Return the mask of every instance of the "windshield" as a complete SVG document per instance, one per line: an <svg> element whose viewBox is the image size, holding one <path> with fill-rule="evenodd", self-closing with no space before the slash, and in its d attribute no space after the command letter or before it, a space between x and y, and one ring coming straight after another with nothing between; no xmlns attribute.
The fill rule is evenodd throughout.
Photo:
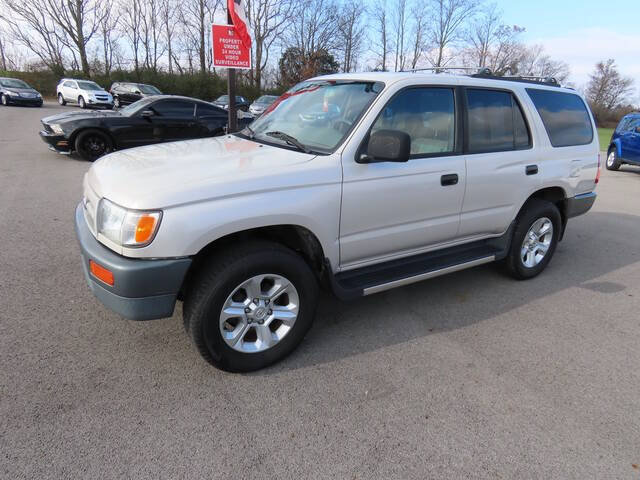
<svg viewBox="0 0 640 480"><path fill-rule="evenodd" d="M245 129L246 135L269 143L277 138L279 146L293 143L283 139L285 134L310 150L330 154L343 140L359 118L385 85L378 82L321 80L301 82L281 96L266 110L262 116L251 124L249 129ZM274 138L274 132L279 136Z"/></svg>
<svg viewBox="0 0 640 480"><path fill-rule="evenodd" d="M153 97L148 97L137 101L119 110L119 113L125 116L130 117L147 107L147 105L155 101L156 101Z"/></svg>
<svg viewBox="0 0 640 480"><path fill-rule="evenodd" d="M141 92L145 94L161 94L160 90L153 86L152 85L138 84L138 87Z"/></svg>
<svg viewBox="0 0 640 480"><path fill-rule="evenodd" d="M97 84L93 82L85 81L77 81L79 89L93 91L99 91L103 89Z"/></svg>
<svg viewBox="0 0 640 480"><path fill-rule="evenodd" d="M255 103L262 104L270 104L274 102L278 97L277 96L267 95L263 95L256 100Z"/></svg>
<svg viewBox="0 0 640 480"><path fill-rule="evenodd" d="M219 97L218 96L217 102L225 102L225 104L228 100L228 95L223 95Z"/></svg>
<svg viewBox="0 0 640 480"><path fill-rule="evenodd" d="M5 87L12 88L31 88L27 83L21 80L17 79L2 79L1 81L0 79L0 84Z"/></svg>

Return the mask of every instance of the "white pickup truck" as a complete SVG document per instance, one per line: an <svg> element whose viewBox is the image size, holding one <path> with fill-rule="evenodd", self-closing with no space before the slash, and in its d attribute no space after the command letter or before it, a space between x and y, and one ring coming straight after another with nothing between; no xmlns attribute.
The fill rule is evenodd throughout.
<svg viewBox="0 0 640 480"><path fill-rule="evenodd" d="M172 316L176 300L183 300L183 323L203 357L217 367L232 371L256 370L282 358L294 349L312 324L320 286L347 300L494 261L500 261L516 279L534 278L548 265L571 217L587 212L593 204L600 170L598 141L592 116L581 95L552 81L494 77L489 74L457 75L415 73L364 73L323 76L299 83L273 103L260 118L239 133L220 137L155 145L109 154L95 163L84 178L84 196L76 212L76 228L81 247L86 278L95 296L123 317L140 320Z"/></svg>

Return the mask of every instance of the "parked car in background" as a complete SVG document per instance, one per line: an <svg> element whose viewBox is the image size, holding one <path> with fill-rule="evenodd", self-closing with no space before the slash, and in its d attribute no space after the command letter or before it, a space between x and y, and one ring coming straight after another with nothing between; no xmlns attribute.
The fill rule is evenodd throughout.
<svg viewBox="0 0 640 480"><path fill-rule="evenodd" d="M607 152L606 168L610 170L618 170L622 164L640 165L640 112L636 112L627 115L621 119L612 136Z"/></svg>
<svg viewBox="0 0 640 480"><path fill-rule="evenodd" d="M162 95L148 97L116 111L67 112L42 119L43 129L40 133L41 138L55 151L66 154L76 152L84 159L92 161L109 152L149 144L223 135L226 131L228 112L207 102L187 97ZM237 119L240 129L249 124L251 119Z"/></svg>
<svg viewBox="0 0 640 480"><path fill-rule="evenodd" d="M76 210L75 225L82 252L85 277L97 299L127 318L142 320L172 316L177 299L183 299L183 320L196 348L207 361L225 370L246 371L264 367L288 355L302 340L312 324L321 286L343 299L353 299L499 260L515 279L533 279L548 266L571 218L586 213L593 205L600 172L598 140L592 115L584 99L572 89L561 88L556 82L514 78L373 72L319 77L297 84L245 131L218 138L153 146L115 154L93 165L84 177L84 195ZM308 112L334 112L309 121L303 116Z"/></svg>
<svg viewBox="0 0 640 480"><path fill-rule="evenodd" d="M264 112L266 108L273 104L278 97L273 95L263 95L257 99L251 104L249 108L249 112L256 116L260 115Z"/></svg>
<svg viewBox="0 0 640 480"><path fill-rule="evenodd" d="M236 108L245 112L249 110L250 102L244 97L237 94L235 98L236 100ZM224 109L228 109L229 101L229 95L222 95L212 102L215 105L220 107Z"/></svg>
<svg viewBox="0 0 640 480"><path fill-rule="evenodd" d="M0 77L0 101L3 106L12 105L23 105L41 107L43 103L42 95L22 80L13 78Z"/></svg>
<svg viewBox="0 0 640 480"><path fill-rule="evenodd" d="M162 95L162 92L155 86L146 84L125 82L114 82L110 88L110 92L113 98L114 107L117 108L133 103L145 97L156 95Z"/></svg>
<svg viewBox="0 0 640 480"><path fill-rule="evenodd" d="M76 103L83 109L89 107L96 107L113 108L113 99L111 95L95 82L87 80L73 79L66 78L61 80L57 86L57 97L59 105L65 105L68 103Z"/></svg>

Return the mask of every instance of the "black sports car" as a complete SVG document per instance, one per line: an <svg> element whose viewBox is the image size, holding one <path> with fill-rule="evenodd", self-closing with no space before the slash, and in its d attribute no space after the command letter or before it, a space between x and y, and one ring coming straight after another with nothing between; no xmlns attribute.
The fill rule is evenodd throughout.
<svg viewBox="0 0 640 480"><path fill-rule="evenodd" d="M155 143L166 142L223 135L226 131L228 112L207 102L187 97L175 96L155 96L145 98L117 111L88 111L63 113L42 119L43 129L40 133L41 138L55 151L66 154L76 152L84 159L92 161L111 151ZM243 128L251 122L252 118L238 118L238 127Z"/></svg>
<svg viewBox="0 0 640 480"><path fill-rule="evenodd" d="M43 105L43 99L40 93L34 89L25 82L19 79L0 77L0 102L5 106L13 104L16 105L24 105L40 107Z"/></svg>

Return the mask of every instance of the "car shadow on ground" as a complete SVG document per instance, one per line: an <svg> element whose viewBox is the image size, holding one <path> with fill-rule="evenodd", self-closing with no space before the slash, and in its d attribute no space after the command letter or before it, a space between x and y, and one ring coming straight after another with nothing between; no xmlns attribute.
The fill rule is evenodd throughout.
<svg viewBox="0 0 640 480"><path fill-rule="evenodd" d="M586 216L571 220L565 239L561 242L549 267L537 278L526 281L517 281L510 278L496 265L489 265L445 276L345 303L328 294L322 294L314 326L301 345L292 355L270 368L249 374L266 376L285 370L292 370L327 363L394 345L405 343L424 336L462 328L494 318L551 295L576 287L607 294L618 294L627 289L627 285L597 280L601 276L640 261L640 251L637 247L637 239L640 234L640 216L615 213L591 212Z"/></svg>

